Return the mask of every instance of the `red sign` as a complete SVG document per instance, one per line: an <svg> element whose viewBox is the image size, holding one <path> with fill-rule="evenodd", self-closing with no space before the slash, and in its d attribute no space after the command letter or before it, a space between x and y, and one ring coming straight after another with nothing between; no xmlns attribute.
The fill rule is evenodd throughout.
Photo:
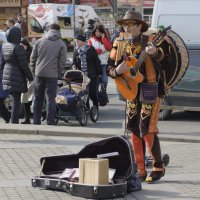
<svg viewBox="0 0 200 200"><path fill-rule="evenodd" d="M35 16L39 18L42 18L44 16L45 12L45 8L42 6L38 6L35 12Z"/></svg>

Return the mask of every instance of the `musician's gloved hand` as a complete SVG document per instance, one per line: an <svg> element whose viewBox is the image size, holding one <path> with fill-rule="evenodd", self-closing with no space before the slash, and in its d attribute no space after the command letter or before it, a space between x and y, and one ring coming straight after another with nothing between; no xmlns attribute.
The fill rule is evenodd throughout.
<svg viewBox="0 0 200 200"><path fill-rule="evenodd" d="M124 60L121 64L119 64L115 70L117 76L119 76L128 70L129 68Z"/></svg>
<svg viewBox="0 0 200 200"><path fill-rule="evenodd" d="M152 46L150 45L145 48L147 54L152 55L154 55L155 54L157 50L155 46Z"/></svg>

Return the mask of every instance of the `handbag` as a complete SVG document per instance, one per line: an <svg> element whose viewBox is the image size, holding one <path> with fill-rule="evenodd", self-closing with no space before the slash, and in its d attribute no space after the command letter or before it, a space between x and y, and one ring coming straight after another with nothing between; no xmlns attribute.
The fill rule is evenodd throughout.
<svg viewBox="0 0 200 200"><path fill-rule="evenodd" d="M109 101L107 93L105 87L103 83L102 82L99 86L98 99L100 107L101 106L106 106Z"/></svg>
<svg viewBox="0 0 200 200"><path fill-rule="evenodd" d="M158 84L157 82L155 83L141 83L140 86L140 101L143 103L151 104L155 103L156 100L158 96Z"/></svg>

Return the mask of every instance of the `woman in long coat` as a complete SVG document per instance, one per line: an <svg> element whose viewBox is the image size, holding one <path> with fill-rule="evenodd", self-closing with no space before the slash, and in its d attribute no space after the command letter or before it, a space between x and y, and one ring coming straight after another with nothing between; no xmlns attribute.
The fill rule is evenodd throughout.
<svg viewBox="0 0 200 200"><path fill-rule="evenodd" d="M3 88L4 90L8 90L12 98L13 104L11 114L11 123L19 123L19 113L21 93L24 93L28 91L27 88L27 78L29 81L33 81L33 76L31 71L29 68L24 48L20 45L21 39L21 31L20 29L16 27L11 27L6 33L8 42L4 45L3 44L2 52L3 56L2 57L2 62L1 67L3 70L3 78L2 80L3 84Z"/></svg>
<svg viewBox="0 0 200 200"><path fill-rule="evenodd" d="M2 81L2 72L0 69L0 114L1 116L5 121L7 124L10 120L10 113L6 107L4 102L6 97L8 96L8 92L3 90ZM2 45L7 42L7 39L4 33L4 32L1 31L0 34L0 65L2 61Z"/></svg>

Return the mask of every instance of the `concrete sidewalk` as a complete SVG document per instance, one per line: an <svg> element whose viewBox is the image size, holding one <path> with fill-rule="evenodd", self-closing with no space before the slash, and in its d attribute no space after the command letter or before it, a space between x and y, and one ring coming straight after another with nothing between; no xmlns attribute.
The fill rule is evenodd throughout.
<svg viewBox="0 0 200 200"><path fill-rule="evenodd" d="M81 200L84 198L75 197L63 192L54 191L31 187L31 177L38 176L40 173L41 166L39 161L41 157L77 153L86 145L99 139L91 137L86 138L84 137L66 137L60 136L58 137L54 136L27 134L0 134L0 159L1 163L0 176L0 200L45 200L43 199L53 200L57 199L64 200ZM139 200L150 200L190 199L200 199L200 174L199 169L200 163L199 156L200 148L199 144L191 143L171 142L161 141L162 152L167 152L170 156L170 162L166 169L166 174L158 183L152 184L142 183L143 190L131 193L122 198L119 198L115 200L130 200L134 199ZM147 170L150 172L151 168Z"/></svg>

